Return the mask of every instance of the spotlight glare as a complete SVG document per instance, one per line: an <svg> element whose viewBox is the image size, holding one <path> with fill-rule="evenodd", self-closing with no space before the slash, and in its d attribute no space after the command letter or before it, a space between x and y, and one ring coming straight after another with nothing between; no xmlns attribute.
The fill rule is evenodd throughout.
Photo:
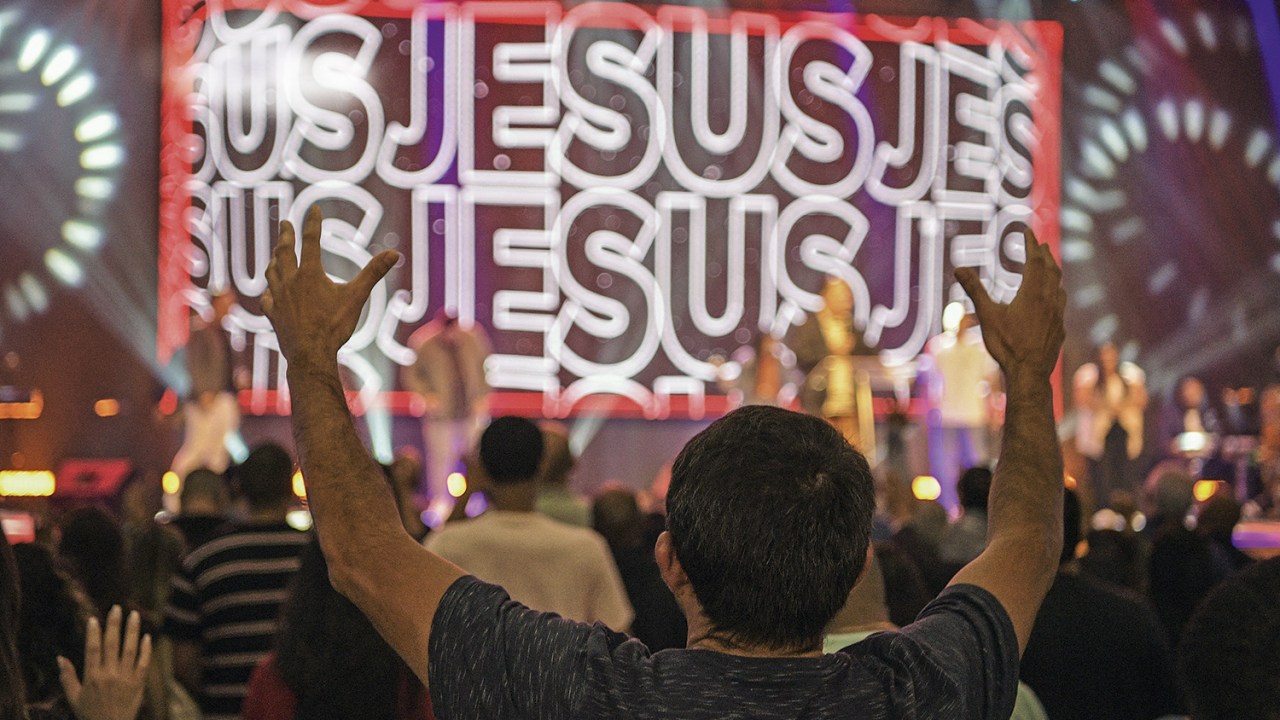
<svg viewBox="0 0 1280 720"><path fill-rule="evenodd" d="M296 470L292 477L292 489L295 496L305 500L306 494L305 482L301 470Z"/></svg>
<svg viewBox="0 0 1280 720"><path fill-rule="evenodd" d="M24 138L22 134L12 131L0 129L0 152L15 152L21 149L24 143Z"/></svg>
<svg viewBox="0 0 1280 720"><path fill-rule="evenodd" d="M1205 117L1205 108L1201 101L1193 99L1187 102L1184 107L1184 124L1188 138L1193 142L1198 142L1203 132Z"/></svg>
<svg viewBox="0 0 1280 720"><path fill-rule="evenodd" d="M75 259L56 247L47 251L44 258L46 266L56 279L68 286L79 286L84 280L84 270Z"/></svg>
<svg viewBox="0 0 1280 720"><path fill-rule="evenodd" d="M48 31L41 28L30 33L20 50L17 61L17 66L20 71L27 72L35 66L48 48L50 37Z"/></svg>
<svg viewBox="0 0 1280 720"><path fill-rule="evenodd" d="M30 311L22 294L17 287L10 285L5 288L5 298L10 314L21 323L30 317Z"/></svg>
<svg viewBox="0 0 1280 720"><path fill-rule="evenodd" d="M1139 152L1146 151L1148 140L1146 126L1140 114L1135 109L1131 109L1124 114L1123 121L1125 131L1135 149Z"/></svg>
<svg viewBox="0 0 1280 720"><path fill-rule="evenodd" d="M98 140L116 130L118 126L118 118L114 112L100 111L89 115L79 122L75 130L75 138L82 143Z"/></svg>
<svg viewBox="0 0 1280 720"><path fill-rule="evenodd" d="M116 167L123 161L124 156L123 149L117 143L94 145L81 152L80 165L86 169L102 169Z"/></svg>
<svg viewBox="0 0 1280 720"><path fill-rule="evenodd" d="M31 272L24 272L17 281L29 305L36 314L44 313L48 307L48 296L44 288Z"/></svg>
<svg viewBox="0 0 1280 720"><path fill-rule="evenodd" d="M106 200L113 196L115 188L113 183L106 178L98 177L84 177L77 180L75 187L76 193L85 198L89 199Z"/></svg>
<svg viewBox="0 0 1280 720"><path fill-rule="evenodd" d="M1177 140L1179 132L1179 120L1176 108L1173 102L1169 98L1159 102L1156 109L1157 115L1161 130L1167 139L1172 142Z"/></svg>
<svg viewBox="0 0 1280 720"><path fill-rule="evenodd" d="M79 220L68 220L62 224L62 236L70 244L83 250L95 250L101 245L102 233L99 227L90 223ZM96 178L84 178L81 182Z"/></svg>
<svg viewBox="0 0 1280 720"><path fill-rule="evenodd" d="M162 477L162 488L164 493L170 495L176 494L180 491L181 485L181 479L176 472L171 470L164 473Z"/></svg>
<svg viewBox="0 0 1280 720"><path fill-rule="evenodd" d="M79 52L75 47L65 46L54 53L47 62L41 74L41 82L46 86L51 86L67 75L79 59Z"/></svg>
<svg viewBox="0 0 1280 720"><path fill-rule="evenodd" d="M1267 132L1259 128L1254 131L1247 144L1245 154L1245 160L1246 164L1250 169L1255 168L1259 165L1269 148L1271 143L1271 139Z"/></svg>
<svg viewBox="0 0 1280 720"><path fill-rule="evenodd" d="M88 72L81 72L66 83L58 93L56 100L59 106L67 107L83 99L92 92L96 84L94 76Z"/></svg>
<svg viewBox="0 0 1280 720"><path fill-rule="evenodd" d="M0 96L0 113L18 113L31 111L36 105L38 99L36 95L28 93L8 93Z"/></svg>

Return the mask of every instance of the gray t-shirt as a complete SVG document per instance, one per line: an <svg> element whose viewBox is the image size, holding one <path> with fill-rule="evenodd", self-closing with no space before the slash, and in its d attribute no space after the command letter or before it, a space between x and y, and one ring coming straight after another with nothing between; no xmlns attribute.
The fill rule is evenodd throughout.
<svg viewBox="0 0 1280 720"><path fill-rule="evenodd" d="M670 718L719 720L856 718L866 720L897 718L1009 718L1017 689L1018 643L1009 617L995 597L977 586L959 585L947 589L922 612L919 620L897 632L879 633L837 653L814 658L749 658L702 650L667 650L651 654L643 644L598 624L589 626L531 610L510 600L503 589L464 576L446 592L434 620L429 649L430 692L436 716L442 720L595 719L656 720Z"/></svg>

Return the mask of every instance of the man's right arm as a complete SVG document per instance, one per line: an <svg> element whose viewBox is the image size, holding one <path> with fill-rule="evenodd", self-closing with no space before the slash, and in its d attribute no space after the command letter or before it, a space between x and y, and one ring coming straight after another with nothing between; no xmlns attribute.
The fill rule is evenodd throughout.
<svg viewBox="0 0 1280 720"><path fill-rule="evenodd" d="M987 549L957 574L951 584L972 584L986 589L998 599L1011 618L1021 650L1026 646L1038 609L1056 574L1062 542L1063 463L1057 441L1050 378L1062 345L1065 295L1061 285L1061 273L1048 248L1027 234L1026 267L1019 293L1008 306L992 302L973 269L957 270L957 278L974 302L988 350L1004 371L1007 399L1002 449L990 490Z"/></svg>
<svg viewBox="0 0 1280 720"><path fill-rule="evenodd" d="M380 633L424 682L428 681L428 650L434 617L447 590L464 572L423 548L404 530L391 492L380 469L357 435L338 373L337 353L353 332L372 288L394 264L394 252L377 255L350 283L336 284L327 277L321 262L321 215L315 206L306 216L299 262L292 225L285 223L266 274L270 286L262 305L274 327L287 363L294 432L315 526L333 586L361 609Z"/></svg>

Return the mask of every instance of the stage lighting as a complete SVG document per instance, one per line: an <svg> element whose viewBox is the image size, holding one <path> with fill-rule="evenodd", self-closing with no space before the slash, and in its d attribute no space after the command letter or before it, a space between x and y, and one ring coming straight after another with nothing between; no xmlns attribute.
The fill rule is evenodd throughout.
<svg viewBox="0 0 1280 720"><path fill-rule="evenodd" d="M102 232L97 226L78 220L70 220L63 223L62 228L62 236L68 243L81 249L88 250L96 249L101 244ZM88 178L80 180L82 182Z"/></svg>
<svg viewBox="0 0 1280 720"><path fill-rule="evenodd" d="M447 488L450 495L455 498L460 497L466 493L468 484L466 477L461 473L455 472L447 476Z"/></svg>
<svg viewBox="0 0 1280 720"><path fill-rule="evenodd" d="M935 501L941 496L941 489L939 481L935 477L922 475L913 479L912 484L912 491L915 498L919 500Z"/></svg>
<svg viewBox="0 0 1280 720"><path fill-rule="evenodd" d="M292 477L292 489L295 496L304 500L306 499L306 491L304 478L300 470L296 470Z"/></svg>
<svg viewBox="0 0 1280 720"><path fill-rule="evenodd" d="M162 489L165 494L170 495L175 495L181 490L181 479L176 472L171 470L164 473L162 477Z"/></svg>
<svg viewBox="0 0 1280 720"><path fill-rule="evenodd" d="M52 86L68 74L79 59L79 50L73 47L65 46L54 53L45 65L40 77L42 83L46 86Z"/></svg>
<svg viewBox="0 0 1280 720"><path fill-rule="evenodd" d="M0 472L0 496L17 497L47 497L54 494L56 483L54 473L48 470L36 471L5 470Z"/></svg>
<svg viewBox="0 0 1280 720"><path fill-rule="evenodd" d="M311 515L308 510L302 509L290 510L286 515L286 523L292 528L301 532L309 531L313 525L313 520Z"/></svg>
<svg viewBox="0 0 1280 720"><path fill-rule="evenodd" d="M58 106L66 107L75 104L89 95L96 88L96 79L92 73L82 72L66 83L56 96Z"/></svg>
<svg viewBox="0 0 1280 720"><path fill-rule="evenodd" d="M1194 498L1199 502L1205 502L1215 495L1224 484L1223 482L1215 480L1198 480L1193 487Z"/></svg>
<svg viewBox="0 0 1280 720"><path fill-rule="evenodd" d="M113 417L119 414L120 409L120 405L119 401L113 398L105 398L96 401L94 404L94 410L96 415L104 418Z"/></svg>
<svg viewBox="0 0 1280 720"><path fill-rule="evenodd" d="M78 261L62 250L54 248L47 251L45 255L45 263L51 274L66 286L79 286L84 280L84 271Z"/></svg>
<svg viewBox="0 0 1280 720"><path fill-rule="evenodd" d="M30 71L40 59L48 47L50 40L49 32L44 29L38 29L31 32L22 46L17 59L17 67L22 72Z"/></svg>
<svg viewBox="0 0 1280 720"><path fill-rule="evenodd" d="M18 322L29 320L49 310L52 289L58 286L78 287L84 284L91 256L103 246L105 235L100 219L117 190L117 174L125 159L119 118L109 104L96 96L97 79L90 65L92 57L60 29L28 22L21 7L0 10L0 72L6 76L0 94L0 154L16 155L2 161L14 167L47 167L49 153L64 150L78 154L83 172L62 162L47 174L48 194L69 197L70 209L49 209L59 215L42 224L62 231L47 237L33 237L30 256L44 261L29 268L12 262L0 278L1 313Z"/></svg>

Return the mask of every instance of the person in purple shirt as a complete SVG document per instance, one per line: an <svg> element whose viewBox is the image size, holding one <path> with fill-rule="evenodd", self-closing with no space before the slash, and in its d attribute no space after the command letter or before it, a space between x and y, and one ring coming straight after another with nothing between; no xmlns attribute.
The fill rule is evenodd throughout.
<svg viewBox="0 0 1280 720"><path fill-rule="evenodd" d="M1007 718L1013 708L1019 656L1056 569L1062 538L1062 460L1056 443L1050 377L1062 344L1065 295L1051 251L1028 234L1025 271L1018 295L1008 306L991 301L973 268L956 272L959 281L973 300L989 351L1004 370L1009 403L1004 443L989 502L990 544L913 623L829 655L822 652L822 633L865 567L874 496L866 460L820 419L769 407L746 407L721 418L687 444L673 467L667 527L654 548L658 565L688 621L688 648L656 652L600 624L586 625L530 610L424 549L403 530L387 486L353 426L337 370L336 353L352 333L371 288L398 262L394 251L377 255L349 284L333 283L320 265L320 213L313 207L305 219L299 260L293 227L285 223L267 273L270 289L263 301L288 362L294 427L315 524L335 587L355 603L429 688L436 715L443 718L894 718L898 717Z"/></svg>

